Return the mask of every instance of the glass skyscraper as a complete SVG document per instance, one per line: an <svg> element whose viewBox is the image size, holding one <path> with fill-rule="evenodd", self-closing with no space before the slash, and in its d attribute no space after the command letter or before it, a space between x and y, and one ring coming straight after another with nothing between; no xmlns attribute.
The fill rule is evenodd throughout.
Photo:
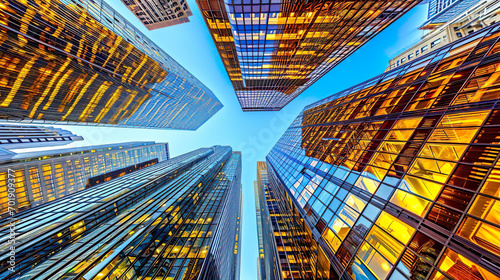
<svg viewBox="0 0 500 280"><path fill-rule="evenodd" d="M262 1L220 0L213 1L196 0L222 59L243 111L269 111L281 109L321 77L390 24L421 1L419 0L345 1L320 0L311 2L283 0Z"/></svg>
<svg viewBox="0 0 500 280"><path fill-rule="evenodd" d="M74 193L20 213L12 217L16 224L16 263L14 271L9 270L9 254L0 255L0 279L154 279L238 279L240 249L238 245L239 223L241 215L241 154L228 147L215 146L194 151ZM4 251L10 245L7 239L9 222L2 219L0 250Z"/></svg>
<svg viewBox="0 0 500 280"><path fill-rule="evenodd" d="M102 0L53 0L42 2L9 0L0 4L0 118L13 121L28 120L39 122L65 124L83 124L88 123L126 127L161 128L195 130L221 109L222 105L212 92L124 18Z"/></svg>
<svg viewBox="0 0 500 280"><path fill-rule="evenodd" d="M278 182L269 177L265 162L257 162L256 196L257 214L257 227L259 240L259 280L286 279L330 279L330 265L325 254L313 237L298 210L293 204L289 195Z"/></svg>
<svg viewBox="0 0 500 280"><path fill-rule="evenodd" d="M266 158L270 187L286 194L303 219L315 240L326 255L334 276L343 279L500 279L500 142L499 72L500 52L500 25L496 24L421 57L411 62L306 107L291 125ZM301 279L325 279L319 272L324 270L324 266L312 275Z"/></svg>
<svg viewBox="0 0 500 280"><path fill-rule="evenodd" d="M267 171L265 162L257 162L257 179L254 183L255 200L256 210L256 217L259 254L258 261L258 280L280 279L280 271L278 267L278 260L277 251L272 249L276 247L274 238L274 232L271 227L271 212L276 209L273 205L268 205L268 198L271 198L271 194L269 188L269 183L267 175ZM273 218L278 216L273 214Z"/></svg>
<svg viewBox="0 0 500 280"><path fill-rule="evenodd" d="M16 192L15 196L17 211L22 211L69 195L81 190L93 187L98 184L160 162L169 159L168 143L143 142L122 143L41 151L17 154L10 158L0 162L0 217L8 217L8 192L7 188L8 178L13 178Z"/></svg>
<svg viewBox="0 0 500 280"><path fill-rule="evenodd" d="M421 29L433 29L439 26L452 20L469 9L475 5L485 1L477 0L430 0L429 4L428 13L428 20L422 25Z"/></svg>
<svg viewBox="0 0 500 280"><path fill-rule="evenodd" d="M464 1L462 0L431 0L429 1L428 14L428 19L432 18L436 15L440 13L450 7L453 3Z"/></svg>

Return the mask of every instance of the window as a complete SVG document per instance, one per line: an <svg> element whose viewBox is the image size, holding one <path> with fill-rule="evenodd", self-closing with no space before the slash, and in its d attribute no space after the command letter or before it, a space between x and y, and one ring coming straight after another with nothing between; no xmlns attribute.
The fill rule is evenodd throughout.
<svg viewBox="0 0 500 280"><path fill-rule="evenodd" d="M443 255L438 265L439 269L444 272L448 275L454 278L473 279L477 275L481 275L481 279L497 279L494 275L480 266L476 265L471 261L463 256L457 253L450 249L447 249Z"/></svg>
<svg viewBox="0 0 500 280"><path fill-rule="evenodd" d="M406 61L406 57L405 57L401 59L401 63L405 62Z"/></svg>
<svg viewBox="0 0 500 280"><path fill-rule="evenodd" d="M441 43L441 38L438 39L431 43L431 48L432 48L437 45Z"/></svg>
<svg viewBox="0 0 500 280"><path fill-rule="evenodd" d="M416 50L416 56L418 57L420 53L420 50Z"/></svg>
<svg viewBox="0 0 500 280"><path fill-rule="evenodd" d="M414 56L413 52L412 54L409 54L408 56L408 60L411 60Z"/></svg>
<svg viewBox="0 0 500 280"><path fill-rule="evenodd" d="M421 48L421 52L424 53L428 48L427 44L426 46L425 46Z"/></svg>
<svg viewBox="0 0 500 280"><path fill-rule="evenodd" d="M458 38L462 38L462 33L461 32L457 32L456 34Z"/></svg>

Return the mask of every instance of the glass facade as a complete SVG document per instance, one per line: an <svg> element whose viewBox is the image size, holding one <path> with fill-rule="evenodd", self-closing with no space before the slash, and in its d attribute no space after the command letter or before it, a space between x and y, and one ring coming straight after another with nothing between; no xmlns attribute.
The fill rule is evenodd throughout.
<svg viewBox="0 0 500 280"><path fill-rule="evenodd" d="M331 266L323 250L319 247L310 230L305 223L303 218L284 187L277 179L272 169L268 171L265 162L258 162L257 185L256 192L257 199L255 203L261 207L256 211L262 219L256 222L262 226L258 227L259 243L259 263L261 274L259 279L329 279L334 276Z"/></svg>
<svg viewBox="0 0 500 280"><path fill-rule="evenodd" d="M462 1L463 0L431 0L429 1L428 14L428 19L430 19L434 17L436 15L440 13L449 7L450 7L451 4Z"/></svg>
<svg viewBox="0 0 500 280"><path fill-rule="evenodd" d="M458 16L477 4L484 3L484 1L478 0L431 0L429 3L428 20L422 25L421 29L434 29L437 27L454 19ZM490 7L492 5L487 5Z"/></svg>
<svg viewBox="0 0 500 280"><path fill-rule="evenodd" d="M45 2L6 0L0 3L0 119L18 121L23 120L51 123L84 124L88 123L126 127L161 128L195 130L223 107L211 91L103 1L99 0L53 0Z"/></svg>
<svg viewBox="0 0 500 280"><path fill-rule="evenodd" d="M93 187L97 184L168 159L169 157L168 144L149 142L132 142L116 144L43 151L17 154L1 163L0 168L0 217L8 217L8 178L14 178L16 193L15 197L17 210L24 211L33 207L67 196L83 189ZM116 170L121 172L116 174Z"/></svg>
<svg viewBox="0 0 500 280"><path fill-rule="evenodd" d="M289 195L331 263L337 276L347 279L500 279L500 207L500 142L499 72L500 52L500 25L493 25L388 72L306 107L267 156L267 164L271 186L280 186Z"/></svg>
<svg viewBox="0 0 500 280"><path fill-rule="evenodd" d="M8 254L0 256L0 279L139 279L238 279L237 271L240 252L237 242L241 212L241 154L228 147L215 146L211 148L202 148L53 201L13 216L16 222L16 266L14 272L8 270ZM9 223L2 220L0 249L4 250L10 246L6 239L9 232Z"/></svg>
<svg viewBox="0 0 500 280"><path fill-rule="evenodd" d="M282 0L238 0L218 1L197 0L198 4L225 66L243 111L262 111L279 110L348 56L419 2L418 0L352 1L336 1L324 0L309 2Z"/></svg>
<svg viewBox="0 0 500 280"><path fill-rule="evenodd" d="M0 256L0 279L7 279L180 279L238 279L235 274L240 252L237 243L241 205L241 154L228 147L215 146L211 148L202 148L75 193L13 216L16 221L16 266L14 272L9 271L8 254ZM6 239L9 232L9 224L2 221L0 230L1 238L0 248L4 250L10 246Z"/></svg>
<svg viewBox="0 0 500 280"><path fill-rule="evenodd" d="M266 162L257 162L257 180L254 185L257 223L257 231L259 250L258 268L259 272L259 280L268 280L281 279L281 273L279 261L282 260L279 258L275 238L281 238L278 228L276 231L279 237L275 237L273 225L277 225L276 220L280 218L276 215L278 207L275 207L275 200L272 192L269 188L269 182L267 173ZM270 216L272 212L273 217Z"/></svg>

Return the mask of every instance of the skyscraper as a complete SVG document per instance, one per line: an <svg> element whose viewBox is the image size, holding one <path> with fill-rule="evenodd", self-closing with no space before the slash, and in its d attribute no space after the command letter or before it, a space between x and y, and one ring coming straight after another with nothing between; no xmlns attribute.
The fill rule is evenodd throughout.
<svg viewBox="0 0 500 280"><path fill-rule="evenodd" d="M61 198L87 188L91 188L98 184L163 161L169 158L168 144L164 143L144 142L131 142L125 143L60 149L16 154L7 160L0 162L0 217L7 216L9 198L7 188L8 178L15 179L16 201L17 211L23 211L38 205Z"/></svg>
<svg viewBox="0 0 500 280"><path fill-rule="evenodd" d="M267 167L271 189L278 189L288 195L328 259L336 276L346 279L500 279L500 199L500 149L498 144L500 117L497 65L500 61L500 25L496 24L425 55L414 61L308 106L303 110L267 156Z"/></svg>
<svg viewBox="0 0 500 280"><path fill-rule="evenodd" d="M311 2L282 0L278 1L250 1L196 0L201 10L233 86L243 111L269 111L281 109L307 88L369 40L402 15L421 1L419 0L353 1L337 1L323 0Z"/></svg>
<svg viewBox="0 0 500 280"><path fill-rule="evenodd" d="M314 271L326 278L324 279L329 279L329 264L323 268L324 261L327 258L312 236L310 231L305 224L300 214L291 202L290 198L284 188L279 188L274 184L270 184L268 177L266 163L264 162L257 162L257 168L256 195L258 235L259 240L259 260L260 280L287 279L315 279Z"/></svg>
<svg viewBox="0 0 500 280"><path fill-rule="evenodd" d="M118 279L122 277L129 279L238 279L235 273L240 252L236 245L241 199L241 154L228 147L216 146L197 150L80 191L13 216L18 234L16 241L16 262L14 272L9 271L8 254L0 256L0 279ZM3 251L10 244L3 238L0 247Z"/></svg>
<svg viewBox="0 0 500 280"><path fill-rule="evenodd" d="M391 70L409 62L428 52L437 49L462 38L463 37L496 23L500 20L500 0L464 0L455 2L455 4L437 15L428 19L420 28L427 31L416 44L409 47L405 47L402 51L397 52L389 62L389 66L386 70Z"/></svg>
<svg viewBox="0 0 500 280"><path fill-rule="evenodd" d="M223 106L211 91L103 1L85 0L58 0L46 2L7 0L0 5L0 99L0 119L17 120L34 120L38 122L77 124L88 123L126 127L163 128L196 130Z"/></svg>
<svg viewBox="0 0 500 280"><path fill-rule="evenodd" d="M272 231L271 218L270 212L276 209L272 206L268 206L267 198L270 197L269 184L267 176L267 171L265 162L257 162L257 179L254 183L256 214L257 231L259 254L258 262L259 280L280 279L280 268L279 270L277 251L272 248L276 248L274 237L274 231ZM273 214L273 218L277 216Z"/></svg>
<svg viewBox="0 0 500 280"><path fill-rule="evenodd" d="M187 2L184 0L160 0L156 1L134 0L121 0L128 7L131 12L135 14L140 21L145 25L148 30L153 30L178 24L189 22L189 18L192 14Z"/></svg>
<svg viewBox="0 0 500 280"><path fill-rule="evenodd" d="M0 124L0 161L13 157L16 154L8 149L18 149L62 145L65 145L77 141L83 140L83 137L78 136L67 130L52 127L36 126L22 125Z"/></svg>
<svg viewBox="0 0 500 280"><path fill-rule="evenodd" d="M428 10L428 21L432 21L437 19L446 13L448 18L449 15L453 17L462 12L469 7L481 1L482 0L430 0ZM437 21L443 22L443 18Z"/></svg>

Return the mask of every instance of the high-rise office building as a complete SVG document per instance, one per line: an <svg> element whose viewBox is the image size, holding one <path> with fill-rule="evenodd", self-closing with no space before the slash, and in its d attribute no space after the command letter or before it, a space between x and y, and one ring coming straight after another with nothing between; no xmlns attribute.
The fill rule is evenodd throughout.
<svg viewBox="0 0 500 280"><path fill-rule="evenodd" d="M256 199L257 225L259 248L259 268L260 274L259 280L290 279L315 279L315 275L313 271L320 273L325 279L329 279L329 264L324 268L326 257L312 236L310 231L305 224L300 214L291 202L290 196L287 193L284 188L280 188L275 184L270 184L268 177L266 163L264 162L257 162Z"/></svg>
<svg viewBox="0 0 500 280"><path fill-rule="evenodd" d="M0 256L0 279L6 279L168 279L238 279L236 274L240 252L237 242L241 206L241 154L228 147L215 146L211 148L202 148L75 193L20 213L12 217L16 224L16 260L14 272L10 271L8 253ZM1 231L0 249L9 248L8 231ZM2 219L2 226L7 221Z"/></svg>
<svg viewBox="0 0 500 280"><path fill-rule="evenodd" d="M420 0L350 1L339 1L323 0L311 2L283 0L277 1L242 1L238 0L222 1L197 0L198 4L225 66L243 111L264 111L279 110L334 67L410 9L420 2Z"/></svg>
<svg viewBox="0 0 500 280"><path fill-rule="evenodd" d="M426 32L417 43L398 52L394 56L389 62L389 66L386 70L391 70L418 58L418 57L431 51L458 40L463 37L496 23L500 20L500 0L464 0L457 2L441 13L427 20L420 28Z"/></svg>
<svg viewBox="0 0 500 280"><path fill-rule="evenodd" d="M128 7L131 12L135 14L140 21L145 25L148 30L153 30L183 23L190 22L188 17L193 15L186 0L159 0L155 1L139 0L121 0Z"/></svg>
<svg viewBox="0 0 500 280"><path fill-rule="evenodd" d="M280 271L277 263L275 264L278 260L277 252L272 249L276 248L274 237L274 231L272 231L271 218L270 211L272 211L276 208L268 205L268 197L270 197L269 189L269 183L267 177L267 170L264 162L257 162L257 179L254 183L254 187L256 211L256 218L259 256L258 257L258 280L280 279L279 276ZM273 215L274 218L277 215Z"/></svg>
<svg viewBox="0 0 500 280"><path fill-rule="evenodd" d="M500 55L500 24L479 31L452 44L429 53L409 63L306 107L291 125L267 157L267 167L271 189L278 189L288 195L328 259L336 276L342 279L500 279L500 145L499 69Z"/></svg>
<svg viewBox="0 0 500 280"><path fill-rule="evenodd" d="M7 0L0 3L0 119L14 120L32 120L38 122L65 124L84 124L89 123L125 127L162 128L196 130L223 106L212 92L124 18L102 0L57 0L46 2Z"/></svg>
<svg viewBox="0 0 500 280"><path fill-rule="evenodd" d="M446 18L450 17L454 17L461 13L473 5L478 3L483 0L430 0L428 8L428 23L433 21L437 23L440 22L447 22Z"/></svg>
<svg viewBox="0 0 500 280"><path fill-rule="evenodd" d="M432 18L443 11L448 8L453 4L457 2L461 2L463 0L431 0L429 1L428 12L428 19Z"/></svg>
<svg viewBox="0 0 500 280"><path fill-rule="evenodd" d="M8 150L13 149L19 149L41 147L63 145L71 143L74 141L79 141L83 140L83 137L74 134L70 131L52 127L36 126L22 125L4 124L0 124L0 161L13 157L15 153Z"/></svg>
<svg viewBox="0 0 500 280"><path fill-rule="evenodd" d="M22 153L17 154L10 158L1 162L0 169L0 218L8 215L9 194L7 188L9 178L15 180L15 205L18 211L23 211L38 205L61 198L86 188L91 188L98 184L143 168L156 164L169 158L168 144L164 143L144 142L123 143L70 148Z"/></svg>

